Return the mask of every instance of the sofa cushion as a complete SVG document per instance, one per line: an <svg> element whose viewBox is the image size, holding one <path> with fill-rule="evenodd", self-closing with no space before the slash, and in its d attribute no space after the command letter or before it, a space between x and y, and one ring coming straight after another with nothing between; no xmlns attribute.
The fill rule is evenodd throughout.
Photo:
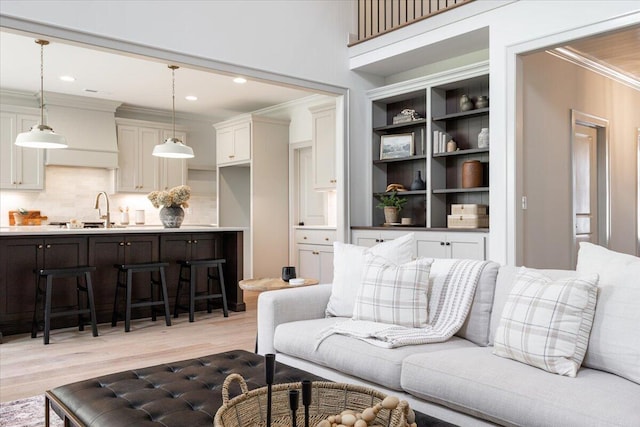
<svg viewBox="0 0 640 427"><path fill-rule="evenodd" d="M384 242L369 248L334 241L334 271L331 295L325 313L330 316L351 317L353 313L356 297L361 281L364 263L364 257L366 253L371 253L385 258L397 264L401 264L411 261L414 241L414 233L409 233L398 238Z"/></svg>
<svg viewBox="0 0 640 427"><path fill-rule="evenodd" d="M498 272L496 282L493 306L490 321L490 328L489 345L493 345L496 331L498 327L507 298L515 282L515 279L520 267L508 266L501 266ZM574 277L578 274L575 271L569 270L537 269L537 271L553 280L563 278Z"/></svg>
<svg viewBox="0 0 640 427"><path fill-rule="evenodd" d="M455 348L476 347L470 341L455 337L443 343L408 346L392 349L377 347L357 339L335 334L326 338L318 348L314 350L321 332L335 323L350 320L345 318L325 318L321 319L292 322L279 325L276 329L274 341L274 346L278 352L315 363L380 385L395 390L401 390L400 379L403 359L411 354L437 351Z"/></svg>
<svg viewBox="0 0 640 427"><path fill-rule="evenodd" d="M466 339L480 346L487 346L489 342L489 330L491 313L493 304L496 280L500 266L497 262L489 262L485 266L478 281L470 311L463 325L455 335ZM443 260L439 259L435 259L431 267L430 276L430 281L438 275L449 271L448 268L443 270Z"/></svg>
<svg viewBox="0 0 640 427"><path fill-rule="evenodd" d="M398 325L413 328L425 327L428 319L427 296L431 259L422 258L403 264L397 264L389 262L385 258L368 253L365 257L362 280L356 299L353 314L353 319L370 321Z"/></svg>
<svg viewBox="0 0 640 427"><path fill-rule="evenodd" d="M496 334L494 346L494 354L512 359L558 374L574 377L582 363L588 342L594 315L597 293L597 274L581 277L576 277L552 280L536 271L521 267L503 310L501 319Z"/></svg>
<svg viewBox="0 0 640 427"><path fill-rule="evenodd" d="M582 242L578 253L577 272L581 274L595 273L599 275L599 292L594 321L584 365L616 374L640 384L640 307L640 258L612 251L599 246Z"/></svg>
<svg viewBox="0 0 640 427"><path fill-rule="evenodd" d="M501 425L554 426L634 426L640 419L640 388L637 384L617 376L593 369L581 369L575 378L555 375L519 362L493 355L491 347L476 347L410 355L403 362L401 383L404 390L417 397L446 406L455 410L490 420Z"/></svg>

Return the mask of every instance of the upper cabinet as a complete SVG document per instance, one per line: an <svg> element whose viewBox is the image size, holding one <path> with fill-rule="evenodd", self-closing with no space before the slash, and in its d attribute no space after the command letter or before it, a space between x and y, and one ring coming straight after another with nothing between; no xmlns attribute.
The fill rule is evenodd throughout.
<svg viewBox="0 0 640 427"><path fill-rule="evenodd" d="M244 163L251 160L251 121L242 119L244 120L228 122L222 125L216 126L216 151L217 165L231 165Z"/></svg>
<svg viewBox="0 0 640 427"><path fill-rule="evenodd" d="M403 84L372 90L371 104L372 130L371 148L372 156L372 226L382 226L385 222L383 211L377 207L382 196L391 194L391 183L402 186L398 194L408 201L400 213L400 217L409 218L413 227L436 228L448 228L448 216L452 214L452 205L463 204L489 205L489 143L479 143L481 130L489 128L489 77L484 64L424 79L420 82L413 81L403 91ZM486 228L486 219L476 228Z"/></svg>
<svg viewBox="0 0 640 427"><path fill-rule="evenodd" d="M117 124L118 146L118 159L119 167L116 174L116 192L129 192L146 193L156 190L166 190L179 185L186 184L187 168L185 159L169 159L154 157L152 153L155 145L163 142L166 137L173 136L173 131L169 129L170 125L161 124L131 120L118 119ZM176 131L176 137L186 143L186 131Z"/></svg>
<svg viewBox="0 0 640 427"><path fill-rule="evenodd" d="M312 139L313 161L314 190L334 190L336 187L336 112L335 103L331 103L326 105L310 108L312 115Z"/></svg>
<svg viewBox="0 0 640 427"><path fill-rule="evenodd" d="M44 186L44 149L25 148L17 146L14 143L18 134L26 131L39 122L39 117L35 115L18 113L4 110L0 112L0 189L42 190Z"/></svg>

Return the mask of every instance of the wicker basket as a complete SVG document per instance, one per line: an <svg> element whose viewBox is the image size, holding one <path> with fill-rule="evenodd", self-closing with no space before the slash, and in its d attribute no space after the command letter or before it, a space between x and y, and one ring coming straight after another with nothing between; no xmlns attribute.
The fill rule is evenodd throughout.
<svg viewBox="0 0 640 427"><path fill-rule="evenodd" d="M249 391L243 377L237 374L231 374L225 379L222 390L223 404L215 414L214 427L261 427L266 426L267 399L267 386ZM387 396L378 391L365 387L350 384L327 382L312 382L312 402L309 408L310 416L310 426L314 426L321 421L332 415L339 414L346 409L354 410L360 412L382 401ZM278 427L291 426L291 412L289 408L289 390L297 389L301 391L301 382L272 385L272 427ZM409 407L407 401L401 401L397 408L392 410L381 409L373 423L391 427L406 427L407 423L407 416L409 412ZM229 385L234 381L239 381L243 394L229 400ZM304 426L304 408L301 403L297 412L297 426Z"/></svg>

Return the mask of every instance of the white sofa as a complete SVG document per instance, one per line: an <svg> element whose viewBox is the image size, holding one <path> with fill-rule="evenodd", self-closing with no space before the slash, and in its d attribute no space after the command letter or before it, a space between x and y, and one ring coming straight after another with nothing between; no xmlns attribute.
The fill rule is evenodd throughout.
<svg viewBox="0 0 640 427"><path fill-rule="evenodd" d="M261 293L258 302L258 350L260 354L277 353L277 360L335 381L362 384L405 399L418 411L460 425L577 426L640 426L640 384L635 377L640 370L640 325L637 321L640 301L635 298L640 294L640 259L629 257L638 261L626 274L613 277L614 281L632 277L627 289L631 293L616 295L627 300L629 311L624 308L622 316L618 316L620 300L608 290L601 288L594 322L593 339L604 341L601 335L613 326L619 327L623 319L627 331L611 332L632 342L610 350L605 348L603 358L609 358L610 371L624 374L630 370L633 381L606 371L584 367L591 359L596 367L600 362L595 345L590 342L585 360L575 378L553 374L529 365L493 354L494 336L518 268L490 263L484 270L477 286L472 307L464 325L455 336L443 343L407 346L391 349L377 347L357 339L341 335L331 335L314 351L320 331L337 321L345 322L346 318L326 317L325 312L333 287L329 284ZM576 271L554 270L539 270L551 278L575 276ZM582 263L585 271L599 267L585 258ZM611 322L603 317L611 315L615 317ZM604 271L604 277L611 276L611 272ZM616 336L612 346L616 346L619 341ZM609 266L613 261L602 259ZM597 249L593 256L600 256Z"/></svg>

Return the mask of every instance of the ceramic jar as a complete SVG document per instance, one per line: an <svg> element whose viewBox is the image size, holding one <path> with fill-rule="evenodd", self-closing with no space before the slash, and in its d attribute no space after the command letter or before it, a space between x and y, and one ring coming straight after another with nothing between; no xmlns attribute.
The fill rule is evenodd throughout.
<svg viewBox="0 0 640 427"><path fill-rule="evenodd" d="M165 228L180 228L184 218L184 211L182 207L178 206L163 206L159 212L159 216L161 221Z"/></svg>
<svg viewBox="0 0 640 427"><path fill-rule="evenodd" d="M473 109L474 105L472 101L467 94L461 96L459 101L460 105L460 110L463 111L468 111Z"/></svg>
<svg viewBox="0 0 640 427"><path fill-rule="evenodd" d="M475 104L476 108L485 108L489 107L489 100L487 96L479 96L477 99Z"/></svg>
<svg viewBox="0 0 640 427"><path fill-rule="evenodd" d="M478 142L477 144L478 148L488 148L489 146L489 129L487 128L482 128L480 133L478 135Z"/></svg>
<svg viewBox="0 0 640 427"><path fill-rule="evenodd" d="M471 160L463 163L462 168L462 188L473 188L482 186L483 178L483 168L482 163L478 160Z"/></svg>

